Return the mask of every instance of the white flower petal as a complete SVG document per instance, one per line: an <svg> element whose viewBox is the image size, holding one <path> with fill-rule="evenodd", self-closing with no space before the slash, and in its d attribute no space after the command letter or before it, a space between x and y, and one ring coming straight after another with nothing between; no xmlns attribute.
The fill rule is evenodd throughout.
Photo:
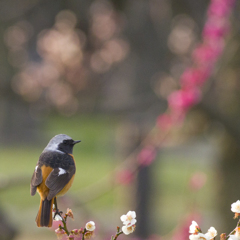
<svg viewBox="0 0 240 240"><path fill-rule="evenodd" d="M214 227L210 227L208 231L205 235L209 236L210 238L211 239L216 237L217 236L217 232L215 228Z"/></svg>
<svg viewBox="0 0 240 240"><path fill-rule="evenodd" d="M85 226L86 230L90 231L94 231L96 227L95 228L95 223L93 221L89 221L88 224L87 222Z"/></svg>
<svg viewBox="0 0 240 240"><path fill-rule="evenodd" d="M237 201L236 202L231 204L231 211L235 213L240 213L240 201L239 200Z"/></svg>
<svg viewBox="0 0 240 240"><path fill-rule="evenodd" d="M133 232L135 228L135 226L124 226L123 225L122 230L125 235L127 235Z"/></svg>
<svg viewBox="0 0 240 240"><path fill-rule="evenodd" d="M193 234L189 236L189 239L192 240L210 240L210 237L205 234L201 233L197 233L199 234Z"/></svg>
<svg viewBox="0 0 240 240"><path fill-rule="evenodd" d="M136 212L134 211L130 211L126 214L129 216L131 216L131 218L136 218Z"/></svg>
<svg viewBox="0 0 240 240"><path fill-rule="evenodd" d="M135 224L136 222L136 218L135 220L136 216L136 212L134 211L127 211L129 212L125 215L122 215L120 218L124 225L130 226Z"/></svg>
<svg viewBox="0 0 240 240"><path fill-rule="evenodd" d="M122 215L120 218L122 222L125 222L127 220L127 216L126 215Z"/></svg>
<svg viewBox="0 0 240 240"><path fill-rule="evenodd" d="M193 233L191 234L196 233L196 228L198 228L198 224L194 221L192 221L192 223L189 228L189 233Z"/></svg>
<svg viewBox="0 0 240 240"><path fill-rule="evenodd" d="M134 225L137 221L136 219L133 219L129 222L131 223L126 224L129 226L130 224L130 226Z"/></svg>
<svg viewBox="0 0 240 240"><path fill-rule="evenodd" d="M199 236L194 234L193 234L189 236L189 239L192 240L199 240Z"/></svg>
<svg viewBox="0 0 240 240"><path fill-rule="evenodd" d="M229 236L228 240L239 240L240 238L235 235L229 235Z"/></svg>

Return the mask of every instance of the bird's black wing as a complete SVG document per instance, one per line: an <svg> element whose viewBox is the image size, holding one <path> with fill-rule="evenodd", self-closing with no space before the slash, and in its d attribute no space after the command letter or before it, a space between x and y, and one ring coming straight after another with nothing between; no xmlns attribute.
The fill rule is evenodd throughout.
<svg viewBox="0 0 240 240"><path fill-rule="evenodd" d="M31 196L35 195L37 187L42 181L42 172L41 168L37 165L31 179L30 188L30 190Z"/></svg>
<svg viewBox="0 0 240 240"><path fill-rule="evenodd" d="M75 165L70 165L67 170L62 168L56 168L52 170L52 171L47 178L45 182L46 185L49 189L50 190L48 194L47 199L49 200L56 196L68 183L75 173L76 169L75 170Z"/></svg>

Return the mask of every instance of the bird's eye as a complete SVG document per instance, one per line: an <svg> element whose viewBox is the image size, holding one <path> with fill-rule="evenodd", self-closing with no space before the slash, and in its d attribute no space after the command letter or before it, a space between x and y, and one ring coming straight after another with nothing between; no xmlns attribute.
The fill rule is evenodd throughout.
<svg viewBox="0 0 240 240"><path fill-rule="evenodd" d="M67 140L63 140L63 144L67 144Z"/></svg>

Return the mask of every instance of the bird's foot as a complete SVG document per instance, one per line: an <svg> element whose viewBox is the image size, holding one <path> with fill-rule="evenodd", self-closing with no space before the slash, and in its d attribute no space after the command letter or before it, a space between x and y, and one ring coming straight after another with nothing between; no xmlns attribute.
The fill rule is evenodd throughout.
<svg viewBox="0 0 240 240"><path fill-rule="evenodd" d="M53 207L54 205L53 212L54 210L54 215L53 219L58 220L62 220L63 219L62 216L61 216L63 212L61 210L60 212L57 206L57 200L55 196L54 200L54 204Z"/></svg>
<svg viewBox="0 0 240 240"><path fill-rule="evenodd" d="M54 216L53 219L58 220L62 220L62 214L63 212L58 209L55 208Z"/></svg>

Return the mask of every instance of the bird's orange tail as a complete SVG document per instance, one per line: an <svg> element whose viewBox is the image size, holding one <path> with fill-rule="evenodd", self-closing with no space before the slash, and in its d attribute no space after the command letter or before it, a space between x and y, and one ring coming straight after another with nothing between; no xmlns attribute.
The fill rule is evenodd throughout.
<svg viewBox="0 0 240 240"><path fill-rule="evenodd" d="M38 227L51 227L52 225L52 214L53 200L55 199L47 200L47 198L44 200L40 199L40 205L38 213L36 218L36 222Z"/></svg>

